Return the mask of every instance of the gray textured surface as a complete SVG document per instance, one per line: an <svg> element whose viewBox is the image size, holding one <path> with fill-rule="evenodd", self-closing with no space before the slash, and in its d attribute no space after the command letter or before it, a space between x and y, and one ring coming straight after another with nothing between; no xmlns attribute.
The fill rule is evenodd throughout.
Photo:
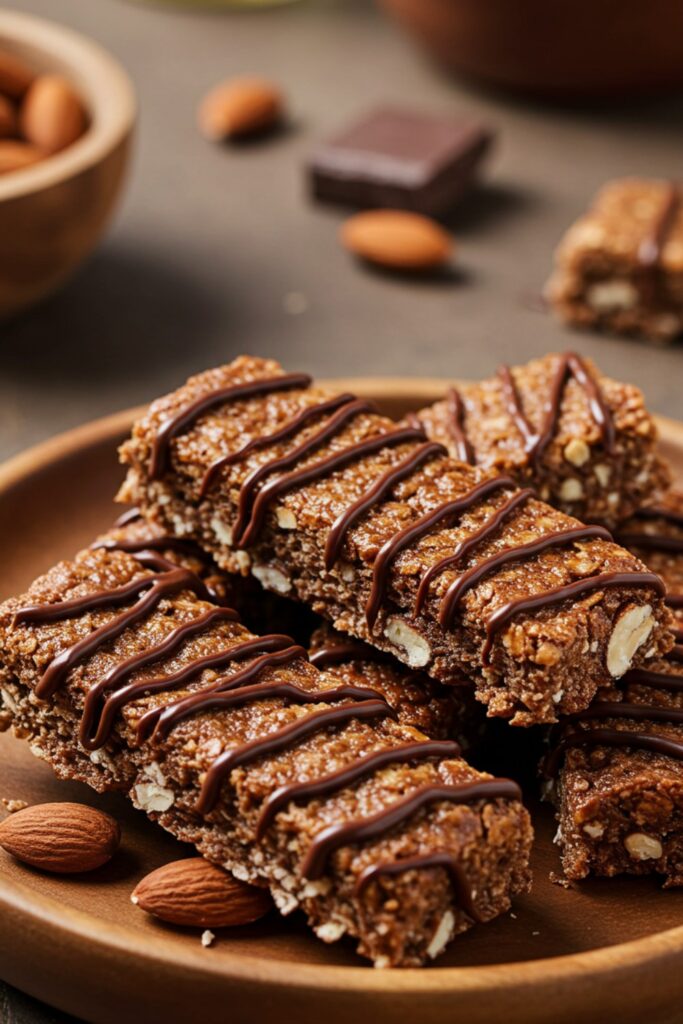
<svg viewBox="0 0 683 1024"><path fill-rule="evenodd" d="M142 113L129 187L113 228L97 254L63 293L19 321L0 327L0 458L70 426L151 397L181 381L189 373L245 351L278 356L289 366L323 374L485 375L502 359L519 360L570 344L595 357L606 370L642 385L654 410L680 417L683 349L654 350L642 344L568 333L525 305L523 295L537 292L546 276L554 242L604 179L626 173L680 175L683 102L676 100L611 109L556 110L481 94L444 79L419 57L403 37L361 0L310 3L251 15L170 12L108 0L26 0L14 7L59 19L95 37L124 61L136 83ZM388 99L428 109L477 111L501 131L486 186L452 220L459 243L459 274L446 280L409 282L369 272L351 261L336 243L342 211L312 206L305 198L300 166L312 142L374 102ZM205 89L223 76L241 72L264 73L282 84L289 95L293 117L292 130L268 141L230 151L206 144L195 130L194 109ZM1 1024L63 1024L64 1018L0 987ZM297 315L285 311L285 297L293 292L305 295L308 309Z"/></svg>

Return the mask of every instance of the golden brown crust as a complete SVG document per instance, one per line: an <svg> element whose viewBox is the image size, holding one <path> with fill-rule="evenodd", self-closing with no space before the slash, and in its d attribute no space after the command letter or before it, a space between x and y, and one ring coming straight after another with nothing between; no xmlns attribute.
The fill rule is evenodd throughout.
<svg viewBox="0 0 683 1024"><path fill-rule="evenodd" d="M269 507L261 534L245 551L232 548L232 535L240 489L249 473L292 448L292 441L253 451L224 470L216 487L200 498L201 479L214 461L292 420L295 415L331 396L319 388L290 390L222 405L201 416L170 443L170 472L157 481L149 478L150 457L158 430L171 418L209 390L282 373L276 363L242 356L230 365L198 375L174 393L154 403L121 451L129 470L120 498L140 504L149 518L177 536L195 539L228 571L252 572L268 587L301 599L343 632L359 637L446 682L466 673L477 682L477 697L488 705L489 714L512 718L517 725L556 720L557 714L585 707L599 686L608 681L612 646L623 653L627 614L641 610L646 627L633 655L634 663L642 659L644 636L654 653L671 643L665 629L668 618L653 587L625 586L597 590L570 601L519 614L492 637L490 664L481 665L488 618L505 604L607 572L641 572L643 567L633 556L604 539L586 540L512 563L487 576L465 594L450 627L442 627L438 619L441 600L459 573L449 568L434 580L422 613L414 613L418 584L424 573L452 551L501 506L513 489L501 488L476 504L453 525L436 528L400 554L392 566L374 630L369 630L365 615L377 552L397 531L448 501L461 498L486 477L483 472L445 457L434 457L393 489L391 497L372 508L349 530L338 562L327 571L322 556L333 522L385 472L416 449L417 441L385 449L329 476L288 492ZM465 564L472 566L490 554L580 524L539 501L530 499L508 518L493 540L482 542ZM305 467L333 451L395 428L387 419L369 412L358 414L342 433L301 461ZM299 443L321 428L318 422L296 434ZM628 668L628 656L614 662Z"/></svg>

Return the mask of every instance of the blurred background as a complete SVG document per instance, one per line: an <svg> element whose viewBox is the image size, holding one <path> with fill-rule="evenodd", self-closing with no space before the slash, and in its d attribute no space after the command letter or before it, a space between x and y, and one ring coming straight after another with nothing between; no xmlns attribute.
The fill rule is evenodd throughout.
<svg viewBox="0 0 683 1024"><path fill-rule="evenodd" d="M666 67L667 82L652 81L652 68L621 69L622 82L590 80L587 97L579 74L588 49L566 32L583 5L554 4L549 25L520 18L515 33L524 40L515 62L522 79L536 53L539 81L515 81L534 95L446 71L388 10L412 5L385 2L383 11L370 0L327 0L223 11L171 4L139 5L124 0L25 0L12 9L57 20L100 43L129 72L139 104L132 154L114 219L94 253L60 291L39 305L0 324L0 455L7 456L48 435L174 387L190 373L248 350L318 374L486 375L500 359L519 361L570 344L595 357L606 370L641 383L654 410L675 415L680 397L680 348L654 349L638 342L574 333L559 326L534 301L550 271L553 246L599 185L614 175L678 175L681 161L683 103ZM497 132L496 146L479 187L467 196L447 223L457 240L454 273L416 280L368 271L337 244L345 209L314 203L307 197L304 162L314 146L375 105L387 101L431 113L476 115ZM225 77L257 73L277 83L288 100L287 130L242 146L214 146L199 135L195 110L206 90ZM561 81L562 99L553 93L548 39L570 44L568 62L579 82ZM629 4L594 3L612 25L607 36L619 47ZM484 76L491 75L490 35L484 24L476 45L482 47ZM473 63L472 41L454 40L456 57ZM471 5L445 0L427 7L488 9L489 2ZM519 49L518 39L506 31L492 43ZM656 5L635 4L657 21Z"/></svg>

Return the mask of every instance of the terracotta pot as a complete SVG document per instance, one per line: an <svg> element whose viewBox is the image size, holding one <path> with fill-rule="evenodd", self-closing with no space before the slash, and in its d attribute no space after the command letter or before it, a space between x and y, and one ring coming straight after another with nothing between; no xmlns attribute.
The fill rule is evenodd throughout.
<svg viewBox="0 0 683 1024"><path fill-rule="evenodd" d="M16 54L37 71L56 71L68 77L82 96L91 121L84 135L65 150L25 169L0 176L0 316L10 315L31 305L62 284L94 247L109 219L122 184L135 116L135 98L130 80L118 63L95 43L63 27L35 17L6 10L0 11L0 48Z"/></svg>
<svg viewBox="0 0 683 1024"><path fill-rule="evenodd" d="M683 3L676 0L474 0L379 0L379 5L403 23L408 30L443 66L496 86L558 98L635 95L679 89L683 84Z"/></svg>

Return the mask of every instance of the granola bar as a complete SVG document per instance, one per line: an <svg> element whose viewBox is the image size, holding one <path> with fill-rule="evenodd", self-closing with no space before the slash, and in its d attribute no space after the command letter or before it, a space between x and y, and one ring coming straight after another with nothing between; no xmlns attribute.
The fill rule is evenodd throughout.
<svg viewBox="0 0 683 1024"><path fill-rule="evenodd" d="M669 471L656 449L658 431L637 387L612 380L600 373L593 363L574 353L552 354L518 367L501 367L494 376L483 381L451 388L443 399L413 416L412 421L422 424L429 437L445 445L454 457L511 476L522 486L532 485L543 500L580 520L615 525L645 503L653 500L669 485Z"/></svg>
<svg viewBox="0 0 683 1024"><path fill-rule="evenodd" d="M23 595L0 606L0 689L3 705L2 724L28 739L34 753L48 761L60 777L81 780L99 790L118 788L170 832L246 881L269 887L280 910L286 914L301 906L319 938L331 943L347 932L376 966L417 965L439 954L454 935L507 909L512 895L527 889L531 828L515 783L476 772L460 756L455 741L435 741L400 723L385 700L372 687L340 684L311 665L304 650L282 635L256 637L239 624L233 610L211 603L204 583L187 568L153 569L127 552L99 547L55 566Z"/></svg>
<svg viewBox="0 0 683 1024"><path fill-rule="evenodd" d="M656 658L646 669L628 672L618 689L603 693L597 705L579 720L564 727L564 734L551 755L550 776L558 775L554 795L558 805L563 864L567 877L577 879L592 873L603 875L656 873L665 876L665 886L683 885L683 493L672 490L659 505L643 509L621 526L617 537L661 576L667 587L667 601L674 615L676 645L665 658Z"/></svg>
<svg viewBox="0 0 683 1024"><path fill-rule="evenodd" d="M683 217L681 213L681 189L678 183L659 179L627 178L608 182L599 192L590 210L571 226L560 243L555 256L555 270L546 287L546 296L558 317L564 322L581 327L592 327L618 334L639 336L653 343L668 343L683 331Z"/></svg>
<svg viewBox="0 0 683 1024"><path fill-rule="evenodd" d="M511 477L495 476L448 457L442 445L426 440L420 428L397 425L377 414L369 403L312 386L306 374L284 374L277 363L243 356L230 365L200 374L175 392L154 403L120 453L129 470L119 499L138 503L145 515L175 536L197 541L226 571L252 573L266 588L301 600L343 632L365 640L445 683L471 676L489 713L522 724L551 721L586 706L600 685L671 646L661 580L613 542L602 526L585 526L537 500L529 489L519 491Z"/></svg>

